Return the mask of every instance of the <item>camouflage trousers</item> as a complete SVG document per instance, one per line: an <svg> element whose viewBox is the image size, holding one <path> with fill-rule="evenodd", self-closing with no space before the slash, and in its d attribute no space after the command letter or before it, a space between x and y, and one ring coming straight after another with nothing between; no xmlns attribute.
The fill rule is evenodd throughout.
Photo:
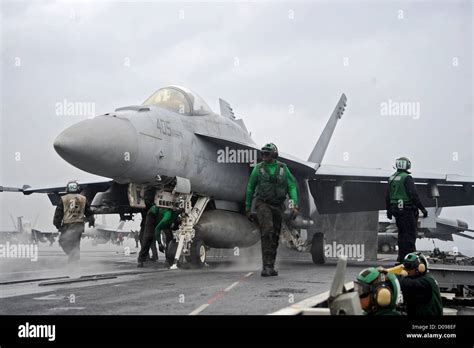
<svg viewBox="0 0 474 348"><path fill-rule="evenodd" d="M262 255L263 267L273 267L275 263L281 228L283 211L283 206L277 206L271 205L260 200L257 200L255 208L256 207L261 236Z"/></svg>
<svg viewBox="0 0 474 348"><path fill-rule="evenodd" d="M75 223L67 224L63 225L61 229L61 233L58 240L59 244L68 257L68 262L74 261L78 261L80 258L80 245L81 237L84 231L84 223Z"/></svg>

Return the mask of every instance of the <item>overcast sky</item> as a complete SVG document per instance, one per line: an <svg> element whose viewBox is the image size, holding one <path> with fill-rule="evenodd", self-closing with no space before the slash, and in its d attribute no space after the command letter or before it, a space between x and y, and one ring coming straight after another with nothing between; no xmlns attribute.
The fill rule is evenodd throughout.
<svg viewBox="0 0 474 348"><path fill-rule="evenodd" d="M348 105L323 162L351 166L392 168L395 157L408 156L413 162L413 172L452 173L474 176L472 42L472 1L435 2L332 2L159 2L102 2L98 3L26 1L22 2L3 1L1 6L1 138L0 185L8 186L65 184L69 179L87 180L95 177L71 166L56 154L52 146L55 137L65 128L87 117L87 115L61 116L56 114L56 104L64 101L93 103L97 115L121 106L139 104L157 89L170 84L182 85L197 91L217 112L219 96L231 103L236 115L243 118L257 143L275 142L282 151L307 159L341 92L348 96ZM38 213L37 229L52 230L53 209L47 197L39 194L27 196L4 193L0 195L0 229L11 229L9 214L22 215L33 221ZM389 103L412 103L420 110L406 116L383 115L382 105ZM470 208L445 209L443 216L460 218L474 225L474 210Z"/></svg>

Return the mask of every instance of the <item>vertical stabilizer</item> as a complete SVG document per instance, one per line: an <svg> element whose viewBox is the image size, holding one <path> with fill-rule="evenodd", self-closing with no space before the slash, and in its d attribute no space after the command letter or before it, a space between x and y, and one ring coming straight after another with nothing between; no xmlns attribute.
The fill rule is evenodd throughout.
<svg viewBox="0 0 474 348"><path fill-rule="evenodd" d="M339 119L341 118L346 106L347 99L345 95L346 94L342 94L324 129L319 138L315 146L308 159L309 162L317 163L318 165L321 164L336 126Z"/></svg>

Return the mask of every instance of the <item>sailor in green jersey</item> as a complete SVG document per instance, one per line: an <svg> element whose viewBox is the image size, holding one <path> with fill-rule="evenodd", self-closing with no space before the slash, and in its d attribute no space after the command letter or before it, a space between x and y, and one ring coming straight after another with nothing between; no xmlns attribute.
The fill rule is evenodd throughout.
<svg viewBox="0 0 474 348"><path fill-rule="evenodd" d="M397 262L401 263L406 254L416 251L416 228L418 213L418 209L422 211L424 217L428 216L427 212L420 200L413 179L408 171L411 167L411 163L409 159L405 157L401 157L396 160L396 167L397 171L387 180L389 185L386 200L387 218L391 220L395 216L398 232L398 257Z"/></svg>
<svg viewBox="0 0 474 348"><path fill-rule="evenodd" d="M159 208L154 204L149 210L146 217L144 234L143 239L143 243L138 258L138 267L142 267L151 246L154 241L157 241L161 252L165 252L165 246L162 244L161 237L162 230L170 227L177 219L179 215L179 211L177 210L166 208ZM167 240L171 237L167 236Z"/></svg>
<svg viewBox="0 0 474 348"><path fill-rule="evenodd" d="M406 255L403 261L404 268L407 273L406 277L400 279L401 288L408 316L439 316L443 314L443 309L439 286L436 281L429 272L429 265L425 256L421 253L411 253Z"/></svg>
<svg viewBox="0 0 474 348"><path fill-rule="evenodd" d="M284 203L288 194L290 198L290 207L292 210L292 215L296 216L298 210L297 206L298 202L296 181L286 165L276 160L278 156L278 149L274 144L270 143L261 148L263 161L255 166L250 176L247 187L245 208L247 216L251 218L250 212L254 193L256 197L256 205L255 205L261 236L263 268L261 274L263 276L276 276L279 274L274 268L281 229L282 217L285 208Z"/></svg>
<svg viewBox="0 0 474 348"><path fill-rule="evenodd" d="M397 309L397 306L401 298L399 295L400 293L400 285L395 275L387 272L386 270L381 267L377 268L371 267L360 272L355 282L355 287L359 294L360 304L366 315L402 315Z"/></svg>

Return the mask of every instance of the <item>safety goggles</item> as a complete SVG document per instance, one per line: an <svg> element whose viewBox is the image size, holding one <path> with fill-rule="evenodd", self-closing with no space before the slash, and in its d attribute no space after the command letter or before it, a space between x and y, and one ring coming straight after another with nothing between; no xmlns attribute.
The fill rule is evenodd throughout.
<svg viewBox="0 0 474 348"><path fill-rule="evenodd" d="M356 292L357 291L360 299L361 298L368 296L372 291L372 286L361 282L354 282Z"/></svg>

